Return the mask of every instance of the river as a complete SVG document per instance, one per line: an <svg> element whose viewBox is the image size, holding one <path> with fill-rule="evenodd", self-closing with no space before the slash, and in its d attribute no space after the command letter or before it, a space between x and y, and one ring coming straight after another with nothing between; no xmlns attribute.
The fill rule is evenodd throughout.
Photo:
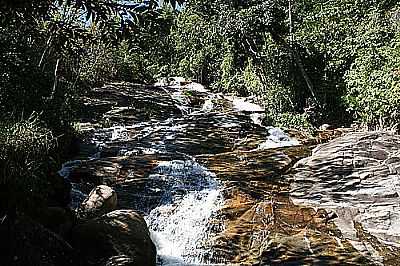
<svg viewBox="0 0 400 266"><path fill-rule="evenodd" d="M118 193L119 208L132 208L144 215L157 248L159 265L316 265L370 264L370 260L344 239L333 222L328 221L326 210L305 206L295 205L290 198L291 167L299 160L309 155L312 147L287 134L283 130L261 124L265 110L250 99L210 92L197 83L183 86L147 86L124 83L113 83L93 90L84 100L86 108L78 128L84 135L80 153L73 161L65 163L59 173L73 182L73 200L71 207L76 208L95 184L106 184L112 186Z"/></svg>

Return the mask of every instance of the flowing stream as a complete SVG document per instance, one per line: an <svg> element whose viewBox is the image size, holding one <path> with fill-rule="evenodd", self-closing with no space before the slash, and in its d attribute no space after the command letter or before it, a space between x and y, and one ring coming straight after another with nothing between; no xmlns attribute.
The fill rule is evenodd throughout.
<svg viewBox="0 0 400 266"><path fill-rule="evenodd" d="M134 209L143 214L157 248L158 265L255 265L295 263L299 265L329 262L345 263L356 260L356 264L365 262L356 250L340 239L340 235L332 225L313 219L320 216L320 210L294 205L289 197L290 183L286 173L294 163L310 154L310 150L281 129L262 125L264 109L250 99L211 93L198 84L179 86L146 86L118 83L95 89L85 100L86 111L79 126L85 136L80 153L75 160L65 163L59 173L73 183L72 207L76 209L95 184L108 184L117 191L119 207Z"/></svg>

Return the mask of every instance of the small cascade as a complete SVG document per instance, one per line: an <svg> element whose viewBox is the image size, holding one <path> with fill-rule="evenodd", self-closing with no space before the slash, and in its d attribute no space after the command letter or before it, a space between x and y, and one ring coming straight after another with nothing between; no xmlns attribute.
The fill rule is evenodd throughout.
<svg viewBox="0 0 400 266"><path fill-rule="evenodd" d="M208 249L207 251L205 240L209 239L211 232L209 221L223 205L223 201L220 188L214 174L192 160L183 161L179 160L162 162L155 168L155 173L149 178L160 178L160 176L167 180L167 188L164 193L163 200L160 205L152 210L145 218L151 230L153 239L156 244L161 265L185 265L189 263L204 263L204 257L210 256Z"/></svg>
<svg viewBox="0 0 400 266"><path fill-rule="evenodd" d="M269 134L268 139L264 141L266 142L261 143L257 149L258 150L270 149L284 147L297 146L301 144L295 139L290 137L280 129L279 128L271 127L266 127L268 130Z"/></svg>

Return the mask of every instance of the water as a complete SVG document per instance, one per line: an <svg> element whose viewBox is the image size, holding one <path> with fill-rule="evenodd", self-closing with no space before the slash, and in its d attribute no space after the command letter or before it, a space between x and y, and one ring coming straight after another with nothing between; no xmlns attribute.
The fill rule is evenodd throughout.
<svg viewBox="0 0 400 266"><path fill-rule="evenodd" d="M177 265L177 263L203 263L203 257L207 254L206 245L202 242L208 238L211 233L211 229L209 226L209 221L217 212L223 204L223 200L220 188L214 174L210 172L204 167L191 160L184 161L180 160L161 162L155 169L156 174L148 178L152 178L159 175L166 179L168 186L163 195L163 200L159 206L150 211L149 215L145 217L151 231L153 240L156 244L159 256L159 260L162 265Z"/></svg>
<svg viewBox="0 0 400 266"><path fill-rule="evenodd" d="M277 128L262 126L264 108L245 99L210 93L197 83L184 89L176 84L172 88L133 93L140 103L145 96L149 98L153 93L152 105L160 103L160 110L146 110L146 118L134 117L135 109L122 106L106 113L112 126L99 128L91 132L90 142L97 147L96 152L90 155L84 164L80 161L67 162L59 172L66 179L75 168L86 167L89 172L87 176L98 176L110 178L107 173L117 173L120 179L125 178L126 182L116 187L120 205L130 208L134 208L144 214L154 242L157 247L158 265L212 265L217 262L229 266L229 261L217 254L214 244L216 236L225 230L225 223L219 214L226 206L225 192L227 188L214 172L198 162L196 156L206 154L210 156L232 152L243 149L250 154L272 148L299 145L299 143ZM77 208L87 194L79 190L81 186L74 184L72 208ZM166 107L174 115L165 119L163 112ZM125 123L123 113L117 113L116 109L130 112ZM113 123L111 113L121 115ZM146 102L143 106L148 107Z"/></svg>
<svg viewBox="0 0 400 266"><path fill-rule="evenodd" d="M294 138L289 137L286 133L284 133L281 129L273 127L267 127L269 134L270 134L266 140L258 146L257 150L271 149L283 147L297 146L301 144Z"/></svg>
<svg viewBox="0 0 400 266"><path fill-rule="evenodd" d="M163 265L176 265L177 261L184 263L202 263L204 258L208 252L203 241L207 239L211 233L209 227L209 220L221 207L223 202L222 198L221 191L215 188L211 188L200 191L190 192L181 199L169 204L158 207L152 210L146 219L151 231L153 239L157 247L159 258Z"/></svg>

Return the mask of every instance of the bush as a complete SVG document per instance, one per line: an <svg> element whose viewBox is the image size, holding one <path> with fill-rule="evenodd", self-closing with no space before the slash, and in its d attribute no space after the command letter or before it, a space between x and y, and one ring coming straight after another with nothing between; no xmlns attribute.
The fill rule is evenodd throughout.
<svg viewBox="0 0 400 266"><path fill-rule="evenodd" d="M28 119L15 122L4 120L0 121L0 167L1 171L0 180L0 186L5 187L9 189L7 195L2 195L1 201L9 200L9 204L14 204L20 206L30 206L38 202L32 198L46 198L46 191L42 189L46 186L46 181L51 166L50 153L56 146L56 140L53 136L50 130L43 127L38 114L34 113Z"/></svg>
<svg viewBox="0 0 400 266"><path fill-rule="evenodd" d="M308 132L311 133L315 130L314 126L311 124L306 114L288 113L282 113L273 115L269 114L268 113L263 123L267 125L271 125L277 127L289 129L295 129Z"/></svg>
<svg viewBox="0 0 400 266"><path fill-rule="evenodd" d="M400 121L400 33L392 43L376 48L374 47L361 50L358 57L355 61L350 70L346 75L347 91L345 98L349 110L353 112L356 119L364 125L371 129L397 128Z"/></svg>

